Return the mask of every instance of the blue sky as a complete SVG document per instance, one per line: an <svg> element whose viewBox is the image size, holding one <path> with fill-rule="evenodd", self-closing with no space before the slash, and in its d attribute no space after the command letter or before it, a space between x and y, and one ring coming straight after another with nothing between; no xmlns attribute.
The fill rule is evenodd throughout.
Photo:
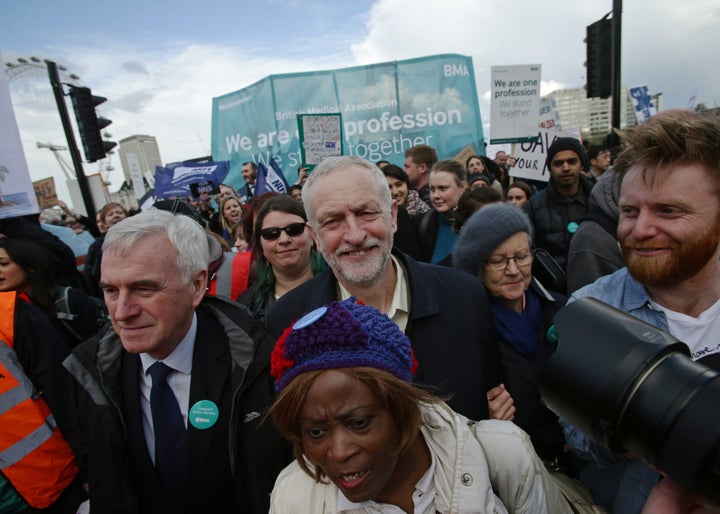
<svg viewBox="0 0 720 514"><path fill-rule="evenodd" d="M603 17L612 7L612 0L471 0L332 0L286 1L274 0L136 1L111 2L28 0L0 0L0 48L5 62L33 55L54 60L81 76L81 83L109 100L100 110L114 122L108 129L116 140L136 133L157 136L163 161L171 162L209 153L212 98L244 87L268 75L335 68L445 53L472 55L483 120L487 128L489 121L490 66L497 65L541 63L543 67L543 94L562 87L582 87L585 81L585 26ZM698 101L713 106L720 105L720 68L704 56L720 56L720 3L716 0L637 0L625 3L623 15L623 85L647 85L652 93L664 93L663 108L685 107L694 91ZM49 151L35 149L35 141L65 143L45 74L41 70L9 83L32 179L55 175L57 181L65 181ZM113 189L121 184L117 156L112 174Z"/></svg>

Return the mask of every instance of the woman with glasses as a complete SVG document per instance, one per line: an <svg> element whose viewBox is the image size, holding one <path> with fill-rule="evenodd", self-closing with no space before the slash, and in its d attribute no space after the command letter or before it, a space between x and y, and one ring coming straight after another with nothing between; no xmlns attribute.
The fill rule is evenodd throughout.
<svg viewBox="0 0 720 514"><path fill-rule="evenodd" d="M272 304L284 294L307 281L325 267L325 262L315 247L306 223L307 219L302 204L287 194L270 197L265 201L255 217L252 240L253 260L251 271L251 287L238 297L237 301L245 305L261 320Z"/></svg>
<svg viewBox="0 0 720 514"><path fill-rule="evenodd" d="M491 298L491 306L498 335L500 357L504 373L503 384L487 392L491 417L513 421L530 435L536 451L546 461L567 461L567 454L563 453L564 438L555 414L545 407L541 400L537 384L539 370L556 348L556 337L551 329L553 316L566 302L566 298L545 289L532 275L533 252L532 247L532 229L527 215L515 206L505 203L495 203L482 208L472 215L462 228L453 252L453 266L468 271L482 280Z"/></svg>

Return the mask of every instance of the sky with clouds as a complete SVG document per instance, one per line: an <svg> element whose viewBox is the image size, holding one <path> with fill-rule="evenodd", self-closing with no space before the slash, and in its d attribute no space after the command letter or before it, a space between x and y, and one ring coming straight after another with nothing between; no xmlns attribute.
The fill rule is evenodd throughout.
<svg viewBox="0 0 720 514"><path fill-rule="evenodd" d="M157 136L162 160L172 162L210 154L211 99L247 86L269 75L337 68L445 53L472 55L483 123L489 125L490 68L494 65L542 63L543 95L563 87L582 87L585 82L585 27L612 11L612 0L481 0L355 0L351 2L324 0L208 0L201 2L182 0L125 0L121 2L26 0L0 0L0 51L5 62L28 56L52 59L81 77L80 83L110 100L97 109L114 123L107 128L116 140L138 133ZM622 19L622 85L647 85L652 93L663 93L662 109L687 106L691 96L711 107L720 105L720 67L713 65L720 52L720 2L716 0L639 0L625 2ZM36 149L36 142L66 143L45 71L39 68L10 79L10 89L32 179L54 175L57 183L65 180L49 150ZM114 191L122 182L119 160L115 155L110 180ZM86 172L97 172L98 164L89 164Z"/></svg>

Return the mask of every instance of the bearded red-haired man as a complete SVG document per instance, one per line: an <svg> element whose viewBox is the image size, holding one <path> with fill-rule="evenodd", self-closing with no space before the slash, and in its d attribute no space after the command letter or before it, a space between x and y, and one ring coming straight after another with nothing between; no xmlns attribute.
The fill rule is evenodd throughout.
<svg viewBox="0 0 720 514"><path fill-rule="evenodd" d="M683 110L670 110L657 115L642 125L622 135L627 146L616 162L620 191L619 207L620 213L617 235L626 266L575 292L570 300L588 296L596 298L671 333L689 346L692 359L720 371L720 195L720 118ZM659 476L653 473L640 461L621 461L614 465L625 468L604 467L608 473L621 478L615 491L594 492L599 503L603 503L597 495L609 495L615 503L609 507L616 512L638 512L649 490L657 483ZM574 449L591 448L582 434L570 427L565 434Z"/></svg>

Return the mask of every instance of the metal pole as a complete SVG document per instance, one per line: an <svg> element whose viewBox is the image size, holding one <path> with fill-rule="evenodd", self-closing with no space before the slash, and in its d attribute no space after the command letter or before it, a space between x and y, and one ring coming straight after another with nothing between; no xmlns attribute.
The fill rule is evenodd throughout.
<svg viewBox="0 0 720 514"><path fill-rule="evenodd" d="M621 37L622 15L622 0L613 0L612 29L612 101L611 105L612 125L613 129L620 129L621 114L620 116L621 94ZM619 137L613 130L611 133L611 146L615 148L620 145Z"/></svg>
<svg viewBox="0 0 720 514"><path fill-rule="evenodd" d="M70 121L64 96L64 90L61 81L56 63L48 60L46 62L50 81L55 97L59 113L68 144L68 149L70 153L74 167L81 193L88 217L94 220L95 212L95 208L88 181L84 173L82 163Z"/></svg>

